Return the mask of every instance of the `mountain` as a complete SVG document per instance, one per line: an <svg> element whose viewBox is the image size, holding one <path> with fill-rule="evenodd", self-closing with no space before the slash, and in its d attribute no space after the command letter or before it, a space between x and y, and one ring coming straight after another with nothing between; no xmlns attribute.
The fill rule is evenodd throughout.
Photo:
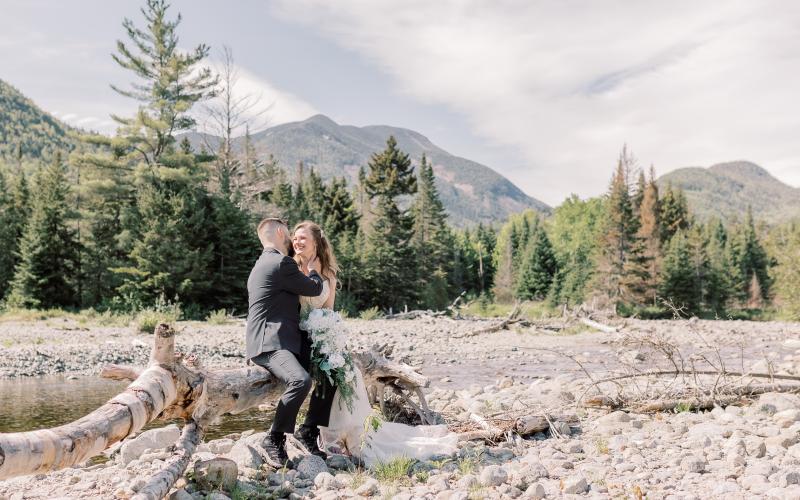
<svg viewBox="0 0 800 500"><path fill-rule="evenodd" d="M473 161L453 155L435 145L420 133L407 129L380 125L360 127L340 125L324 115L316 115L307 120L275 126L251 136L252 143L261 155L273 154L283 168L292 174L301 160L306 168L313 168L323 178L343 176L351 182L356 181L360 166L366 167L371 155L384 149L389 135L395 136L401 150L409 154L416 165L424 152L432 163L437 180L437 187L453 224L461 226L479 222L493 222L504 219L510 214L530 208L547 213L551 207L527 195L507 179L488 167ZM198 148L203 137L192 133L189 140ZM241 137L237 145L241 147Z"/></svg>
<svg viewBox="0 0 800 500"><path fill-rule="evenodd" d="M23 158L35 158L50 157L56 150L67 151L72 150L77 142L68 133L74 130L42 110L32 101L26 97L13 86L0 79L0 158L15 158L20 152Z"/></svg>
<svg viewBox="0 0 800 500"><path fill-rule="evenodd" d="M751 162L743 161L716 164L708 168L694 167L682 168L661 176L656 182L663 189L667 184L684 189L691 210L701 218L718 217L724 220L743 220L749 205L756 219L772 223L778 223L800 215L800 189L786 185L774 177L765 169Z"/></svg>

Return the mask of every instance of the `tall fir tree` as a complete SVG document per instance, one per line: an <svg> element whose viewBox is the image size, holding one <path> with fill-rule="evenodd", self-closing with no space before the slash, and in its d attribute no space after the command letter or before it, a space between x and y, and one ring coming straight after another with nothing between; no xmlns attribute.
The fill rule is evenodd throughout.
<svg viewBox="0 0 800 500"><path fill-rule="evenodd" d="M722 315L726 311L731 294L731 284L729 272L730 268L727 249L727 231L720 220L711 221L705 225L705 244L709 265L709 273L704 285L705 289L704 303L707 308L718 315Z"/></svg>
<svg viewBox="0 0 800 500"><path fill-rule="evenodd" d="M532 230L526 250L523 255L521 261L520 275L516 285L516 297L523 300L542 300L547 297L558 269L557 261L550 242L544 229L538 223Z"/></svg>
<svg viewBox="0 0 800 500"><path fill-rule="evenodd" d="M655 170L651 167L649 180L641 188L641 198L638 211L639 217L639 226L636 236L643 244L642 257L647 273L641 283L640 302L656 305L658 277L660 271L661 247L660 204L658 190L655 180ZM644 176L640 176L640 186L643 182Z"/></svg>
<svg viewBox="0 0 800 500"><path fill-rule="evenodd" d="M324 203L322 209L322 220L323 227L333 243L338 243L339 239L345 236L353 237L359 229L359 214L344 178L333 178L324 190Z"/></svg>
<svg viewBox="0 0 800 500"><path fill-rule="evenodd" d="M668 184L660 199L660 212L659 216L661 227L661 240L662 244L668 243L677 231L689 229L690 223L688 205L685 196L682 190L673 188L670 184Z"/></svg>
<svg viewBox="0 0 800 500"><path fill-rule="evenodd" d="M0 300L1 302L8 289L8 285L13 276L16 265L17 237L16 231L12 221L13 217L13 202L9 185L9 181L4 166L0 163Z"/></svg>
<svg viewBox="0 0 800 500"><path fill-rule="evenodd" d="M372 200L373 221L368 233L364 255L365 267L365 279L375 299L374 304L382 308L392 308L396 310L415 304L418 293L414 266L408 265L414 258L414 251L411 241L413 233L413 218L398 206L398 197L416 194L417 188L416 178L408 155L399 150L395 138L390 136L385 150L372 155L364 181L366 192Z"/></svg>
<svg viewBox="0 0 800 500"><path fill-rule="evenodd" d="M449 287L446 279L450 274L448 267L453 261L454 240L447 223L447 215L438 193L435 183L435 178L432 166L423 153L418 170L417 193L411 208L411 214L414 220L412 242L416 256L418 279L418 287L421 292L419 305L424 308L442 309L449 304ZM451 283L455 289L463 285Z"/></svg>
<svg viewBox="0 0 800 500"><path fill-rule="evenodd" d="M112 116L119 125L117 145L125 148L149 166L158 165L162 156L175 141L174 135L182 131L191 129L196 123L190 112L193 105L214 95L218 81L209 68L199 65L208 56L209 48L202 43L191 50L180 50L177 29L181 21L180 13L173 21L168 18L169 4L164 0L146 0L146 6L140 10L146 22L146 29L139 29L132 20L127 18L122 22L132 47L121 41L117 41L117 52L111 56L121 67L130 71L142 81L127 90L112 84L113 89L121 95L135 99L141 103L136 115L131 118Z"/></svg>
<svg viewBox="0 0 800 500"><path fill-rule="evenodd" d="M132 172L124 180L134 186L132 209L124 225L126 262L115 269L121 282L117 290L137 303L150 304L163 295L168 301L176 299L191 304L208 304L214 266L212 232L208 229L214 226L212 201L206 188L208 166L199 161L209 156L203 151L198 155L175 148L174 134L194 126L195 121L190 112L193 105L214 95L217 79L201 63L208 53L208 47L202 44L189 51L178 50L177 28L181 20L179 13L173 21L168 18L168 4L162 0L148 0L142 11L147 27L141 30L128 18L123 23L133 48L120 41L114 59L120 66L132 72L140 81L127 90L112 86L117 92L140 102L138 113L132 118L114 117L120 125L117 136L111 143L112 149Z"/></svg>
<svg viewBox="0 0 800 500"><path fill-rule="evenodd" d="M640 260L644 249L637 237L638 221L634 215L628 179L633 165L633 157L628 153L627 148L623 148L618 161L617 168L611 182L606 203L606 221L605 230L600 242L599 281L599 290L613 303L628 302L635 299L639 294L639 287L643 280L644 263Z"/></svg>
<svg viewBox="0 0 800 500"><path fill-rule="evenodd" d="M550 296L551 301L555 304L575 305L584 302L590 291L590 283L597 281L596 272L599 251L598 242L605 227L606 200L599 198L582 201L576 195L572 195L555 209L553 216L548 227L550 238L559 264Z"/></svg>
<svg viewBox="0 0 800 500"><path fill-rule="evenodd" d="M631 198L632 207L633 211L637 218L641 219L640 211L648 184L643 170L639 170L639 174L637 178L636 186ZM651 173L652 171L652 165L651 167Z"/></svg>
<svg viewBox="0 0 800 500"><path fill-rule="evenodd" d="M659 292L660 296L671 303L677 310L691 314L699 310L700 306L698 299L699 295L697 288L697 282L695 270L692 261L692 254L691 247L685 232L679 229L669 242L664 258Z"/></svg>
<svg viewBox="0 0 800 500"><path fill-rule="evenodd" d="M61 160L61 155L57 154L53 162L48 166L38 171L34 180L35 188L31 203L31 211L19 248L20 260L15 270L8 301L12 306L34 308L71 307L80 304L77 292L79 248L75 232L71 224L72 215L68 198L70 190L65 167Z"/></svg>
<svg viewBox="0 0 800 500"><path fill-rule="evenodd" d="M734 235L729 246L729 251L731 268L732 284L736 298L743 304L748 302L755 303L768 299L772 282L769 273L771 262L759 239L751 209L749 206L746 218L744 223ZM754 296L753 292L757 290L758 294Z"/></svg>

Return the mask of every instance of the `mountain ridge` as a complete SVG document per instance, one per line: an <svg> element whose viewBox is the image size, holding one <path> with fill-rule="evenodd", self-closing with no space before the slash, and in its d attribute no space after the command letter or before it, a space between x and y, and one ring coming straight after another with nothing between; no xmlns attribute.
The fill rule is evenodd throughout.
<svg viewBox="0 0 800 500"><path fill-rule="evenodd" d="M356 126L339 124L325 115L317 114L305 120L277 125L251 135L251 143L260 155L272 154L283 168L291 169L301 161L306 168L313 168L323 178L344 177L351 183L355 182L360 167L366 167L371 155L385 149L388 136L394 136L400 149L409 155L413 164L418 165L423 152L433 165L438 190L452 223L461 226L482 222L493 223L505 219L509 215L529 208L548 214L551 209L548 205L528 195L503 176L485 165L451 154L433 143L424 135L411 129L382 125ZM195 147L199 146L197 133L188 136ZM235 148L242 148L244 138L240 137L235 140Z"/></svg>
<svg viewBox="0 0 800 500"><path fill-rule="evenodd" d="M701 218L717 217L723 220L743 220L749 205L758 219L771 223L779 223L800 216L800 189L788 185L777 179L768 171L756 163L745 160L739 160L714 164L707 168L699 167L686 167L677 169L661 176L656 182L662 188L669 184L684 191L691 210Z"/></svg>

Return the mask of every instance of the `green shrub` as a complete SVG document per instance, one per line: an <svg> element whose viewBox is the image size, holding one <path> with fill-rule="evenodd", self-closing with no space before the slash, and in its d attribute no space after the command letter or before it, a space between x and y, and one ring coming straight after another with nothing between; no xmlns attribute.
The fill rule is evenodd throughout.
<svg viewBox="0 0 800 500"><path fill-rule="evenodd" d="M382 315L378 307L376 306L364 310L359 314L359 318L363 320L373 320L382 317Z"/></svg>
<svg viewBox="0 0 800 500"><path fill-rule="evenodd" d="M219 310L213 311L207 316L206 321L213 325L223 325L228 323L232 319L224 308Z"/></svg>

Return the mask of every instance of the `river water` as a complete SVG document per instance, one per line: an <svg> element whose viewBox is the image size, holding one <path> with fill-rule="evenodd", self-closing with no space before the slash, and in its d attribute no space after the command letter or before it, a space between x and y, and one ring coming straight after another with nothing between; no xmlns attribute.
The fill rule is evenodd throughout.
<svg viewBox="0 0 800 500"><path fill-rule="evenodd" d="M127 382L114 381L96 377L83 377L71 380L61 376L46 376L48 377L0 380L0 433L26 431L54 427L76 420L91 412L125 389ZM206 434L206 440L215 439L226 435L251 429L258 431L265 429L271 422L273 414L254 409L238 415L226 415L220 423L211 427ZM170 422L156 421L145 428L160 427Z"/></svg>

